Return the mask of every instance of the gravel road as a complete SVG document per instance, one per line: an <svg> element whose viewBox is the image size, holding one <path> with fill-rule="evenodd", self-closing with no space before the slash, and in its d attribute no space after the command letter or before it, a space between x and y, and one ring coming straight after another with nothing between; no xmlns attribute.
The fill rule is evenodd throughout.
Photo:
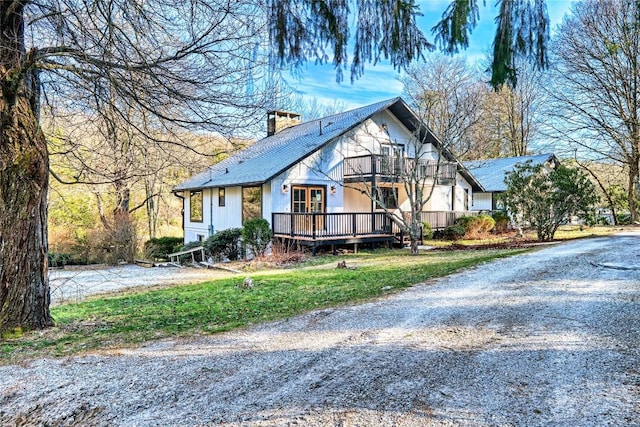
<svg viewBox="0 0 640 427"><path fill-rule="evenodd" d="M365 304L313 312L299 317L214 336L156 342L148 346L58 360L43 359L0 368L0 425L103 426L292 426L625 426L640 425L640 351L637 344L640 325L640 233L629 232L616 236L571 242L490 263Z"/></svg>

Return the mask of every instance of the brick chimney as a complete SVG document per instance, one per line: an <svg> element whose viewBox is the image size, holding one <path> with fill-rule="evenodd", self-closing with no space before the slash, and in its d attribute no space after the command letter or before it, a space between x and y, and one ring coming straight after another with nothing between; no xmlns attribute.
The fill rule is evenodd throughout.
<svg viewBox="0 0 640 427"><path fill-rule="evenodd" d="M267 113L267 136L271 136L277 133L286 128L300 124L302 122L301 115L296 113L275 110Z"/></svg>

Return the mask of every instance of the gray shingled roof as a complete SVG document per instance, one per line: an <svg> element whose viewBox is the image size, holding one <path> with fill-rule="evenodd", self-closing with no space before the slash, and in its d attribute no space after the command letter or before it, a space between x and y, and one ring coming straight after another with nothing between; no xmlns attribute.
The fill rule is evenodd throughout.
<svg viewBox="0 0 640 427"><path fill-rule="evenodd" d="M292 166L298 163L330 142L351 130L364 121L379 112L387 109L393 114L411 131L415 131L417 118L404 101L398 97L345 112L307 122L287 128L271 136L261 139L251 146L210 167L175 187L172 191L181 191L215 187L260 184L268 181ZM473 177L462 171L475 188L480 186ZM427 137L435 144L439 143L430 133ZM454 160L450 153L445 153L445 157Z"/></svg>
<svg viewBox="0 0 640 427"><path fill-rule="evenodd" d="M376 113L387 108L396 103L403 102L400 98L395 98L350 111L303 123L283 130L271 136L262 139L246 149L210 167L174 188L174 191L179 191L204 188L264 183L316 151L329 142L345 133ZM322 123L322 133L320 133L320 123Z"/></svg>
<svg viewBox="0 0 640 427"><path fill-rule="evenodd" d="M550 160L556 162L558 161L553 154L542 154L537 155L514 157L467 161L462 163L476 178L488 192L497 192L506 190L506 185L504 181L507 172L512 171L517 164L522 164L531 161L533 166L543 164Z"/></svg>

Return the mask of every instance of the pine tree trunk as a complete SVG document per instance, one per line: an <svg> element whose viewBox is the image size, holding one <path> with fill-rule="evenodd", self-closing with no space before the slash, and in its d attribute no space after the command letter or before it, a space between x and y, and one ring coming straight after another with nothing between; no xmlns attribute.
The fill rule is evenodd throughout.
<svg viewBox="0 0 640 427"><path fill-rule="evenodd" d="M47 202L48 180L48 156L45 138L38 124L38 86L37 75L31 68L32 58L25 52L24 45L23 2L0 2L0 214L0 332L15 329L36 329L53 325L49 309L50 293L47 272Z"/></svg>

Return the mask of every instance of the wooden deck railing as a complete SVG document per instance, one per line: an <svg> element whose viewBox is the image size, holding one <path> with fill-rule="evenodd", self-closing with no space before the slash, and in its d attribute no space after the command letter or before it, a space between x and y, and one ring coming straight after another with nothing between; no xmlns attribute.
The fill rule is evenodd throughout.
<svg viewBox="0 0 640 427"><path fill-rule="evenodd" d="M421 214L421 221L430 225L433 230L442 229L446 227L454 224L457 219L463 216L469 216L478 215L480 211L423 211Z"/></svg>
<svg viewBox="0 0 640 427"><path fill-rule="evenodd" d="M344 159L343 168L343 175L345 179L358 179L367 180L373 177L382 178L394 178L400 180L406 179L409 176L415 176L419 179L429 178L440 179L455 179L457 170L457 164L450 162L440 162L433 160L418 160L410 158L376 155L363 155L365 156L349 157Z"/></svg>
<svg viewBox="0 0 640 427"><path fill-rule="evenodd" d="M400 234L400 229L387 213L381 212L356 212L352 213L272 213L272 227L275 237L286 237L294 239L309 239L313 240L384 236L396 236ZM430 224L433 230L441 229L454 224L456 219L462 216L479 214L474 211L424 211L421 216L421 220Z"/></svg>
<svg viewBox="0 0 640 427"><path fill-rule="evenodd" d="M355 213L272 213L272 228L275 236L284 236L294 238L308 238L312 239L335 238L345 238L380 235L392 235L392 222L390 217L383 212L359 212Z"/></svg>

